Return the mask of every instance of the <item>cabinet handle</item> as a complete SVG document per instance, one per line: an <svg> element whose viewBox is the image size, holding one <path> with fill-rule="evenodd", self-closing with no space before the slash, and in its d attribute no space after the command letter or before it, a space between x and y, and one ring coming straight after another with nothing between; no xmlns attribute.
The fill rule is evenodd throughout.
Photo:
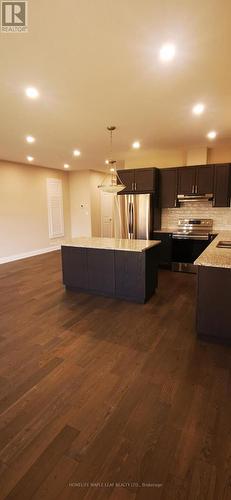
<svg viewBox="0 0 231 500"><path fill-rule="evenodd" d="M134 189L134 182L132 182L132 192Z"/></svg>
<svg viewBox="0 0 231 500"><path fill-rule="evenodd" d="M194 184L192 187L192 194L194 194L195 193L194 188Z"/></svg>
<svg viewBox="0 0 231 500"><path fill-rule="evenodd" d="M199 193L198 192L198 186L196 184L195 189L195 194Z"/></svg>

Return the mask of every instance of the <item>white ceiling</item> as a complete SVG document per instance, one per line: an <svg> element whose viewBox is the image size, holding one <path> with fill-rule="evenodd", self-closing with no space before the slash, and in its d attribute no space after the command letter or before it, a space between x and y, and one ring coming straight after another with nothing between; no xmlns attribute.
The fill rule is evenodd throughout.
<svg viewBox="0 0 231 500"><path fill-rule="evenodd" d="M116 124L118 128L114 143L117 158L125 159L131 155L131 144L136 138L142 142L142 149L184 147L208 144L205 135L209 130L216 129L219 133L219 140L231 136L231 31L230 27L231 5L229 0L48 0L29 0L29 34L0 34L0 159L23 162L27 154L34 155L37 164L62 169L64 162L70 163L73 169L101 168L108 153L108 138L105 129L108 124ZM159 49L165 41L173 41L177 47L176 59L166 66L160 62L158 56ZM39 100L33 101L25 97L24 90L29 84L37 87L41 94ZM206 104L206 111L202 117L194 117L191 112L192 105L200 100ZM37 139L34 145L25 144L25 136L29 134L34 135ZM74 147L82 150L82 157L75 159L71 158Z"/></svg>

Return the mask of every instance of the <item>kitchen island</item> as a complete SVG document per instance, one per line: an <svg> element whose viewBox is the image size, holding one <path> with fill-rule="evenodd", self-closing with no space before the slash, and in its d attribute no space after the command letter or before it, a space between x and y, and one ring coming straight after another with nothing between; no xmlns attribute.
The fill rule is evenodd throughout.
<svg viewBox="0 0 231 500"><path fill-rule="evenodd" d="M197 284L197 330L198 336L207 340L214 340L227 343L231 343L231 231L220 231L218 235L199 257L194 264L198 266ZM230 242L230 249L227 244L220 247L218 242Z"/></svg>
<svg viewBox="0 0 231 500"><path fill-rule="evenodd" d="M158 247L161 241L120 239L110 238L82 237L73 239L63 244L61 248L62 258L63 282L67 289L90 292L108 296L137 302L141 303L145 303L154 293L158 283Z"/></svg>

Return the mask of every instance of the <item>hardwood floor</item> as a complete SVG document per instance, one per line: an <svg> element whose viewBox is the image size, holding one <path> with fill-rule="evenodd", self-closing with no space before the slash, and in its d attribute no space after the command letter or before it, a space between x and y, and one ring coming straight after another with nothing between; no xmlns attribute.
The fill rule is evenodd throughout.
<svg viewBox="0 0 231 500"><path fill-rule="evenodd" d="M102 297L66 292L61 283L60 254L56 252L0 266L0 497L10 499L62 500L71 499L150 500L231 500L231 348L197 341L195 333L195 276L161 271L158 292L146 305L140 305Z"/></svg>

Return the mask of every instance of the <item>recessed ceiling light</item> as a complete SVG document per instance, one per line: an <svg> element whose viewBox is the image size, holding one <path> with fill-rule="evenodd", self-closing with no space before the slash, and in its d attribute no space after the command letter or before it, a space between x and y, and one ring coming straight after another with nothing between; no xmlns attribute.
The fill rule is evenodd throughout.
<svg viewBox="0 0 231 500"><path fill-rule="evenodd" d="M34 137L29 135L29 136L26 137L26 141L29 143L34 143L35 142L35 138Z"/></svg>
<svg viewBox="0 0 231 500"><path fill-rule="evenodd" d="M163 62L168 62L174 59L176 51L176 48L174 44L170 43L165 43L161 48L159 54L160 60Z"/></svg>
<svg viewBox="0 0 231 500"><path fill-rule="evenodd" d="M216 138L217 134L217 132L215 131L211 131L207 134L207 138L211 140L214 140Z"/></svg>
<svg viewBox="0 0 231 500"><path fill-rule="evenodd" d="M65 169L69 169L70 167L70 165L65 163L64 166Z"/></svg>
<svg viewBox="0 0 231 500"><path fill-rule="evenodd" d="M35 158L31 156L27 156L27 160L30 162L32 162L34 159Z"/></svg>
<svg viewBox="0 0 231 500"><path fill-rule="evenodd" d="M134 143L133 141L132 148L135 149L139 149L140 147L140 142L139 141L135 141Z"/></svg>
<svg viewBox="0 0 231 500"><path fill-rule="evenodd" d="M105 160L105 164L108 165L109 164L109 160Z"/></svg>
<svg viewBox="0 0 231 500"><path fill-rule="evenodd" d="M198 115L202 114L204 112L205 106L203 103L197 103L197 104L193 106L192 110L193 114Z"/></svg>
<svg viewBox="0 0 231 500"><path fill-rule="evenodd" d="M39 95L39 94L38 90L34 87L30 87L26 88L25 92L27 97L34 99L38 97Z"/></svg>
<svg viewBox="0 0 231 500"><path fill-rule="evenodd" d="M81 154L81 152L77 149L76 148L73 152L73 154L75 157L79 157Z"/></svg>
<svg viewBox="0 0 231 500"><path fill-rule="evenodd" d="M115 168L111 167L110 170L111 172L115 172Z"/></svg>

